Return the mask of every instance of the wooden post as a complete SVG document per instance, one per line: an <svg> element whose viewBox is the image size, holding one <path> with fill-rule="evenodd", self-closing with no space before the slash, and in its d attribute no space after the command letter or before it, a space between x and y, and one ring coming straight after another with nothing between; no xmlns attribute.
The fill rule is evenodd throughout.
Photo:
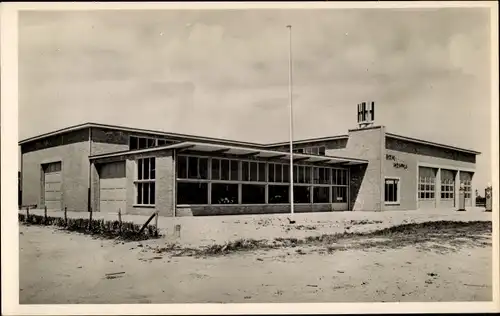
<svg viewBox="0 0 500 316"><path fill-rule="evenodd" d="M47 207L45 204L44 209L44 224L47 224Z"/></svg>
<svg viewBox="0 0 500 316"><path fill-rule="evenodd" d="M67 207L64 207L64 216L65 226L67 226Z"/></svg>
<svg viewBox="0 0 500 316"><path fill-rule="evenodd" d="M155 223L155 237L158 237L158 222L159 212L156 212Z"/></svg>
<svg viewBox="0 0 500 316"><path fill-rule="evenodd" d="M122 218L121 213L121 209L120 207L118 213L119 228L120 234L122 231Z"/></svg>
<svg viewBox="0 0 500 316"><path fill-rule="evenodd" d="M175 227L175 229L174 234L175 238L180 238L181 236L181 226L180 224L176 224Z"/></svg>

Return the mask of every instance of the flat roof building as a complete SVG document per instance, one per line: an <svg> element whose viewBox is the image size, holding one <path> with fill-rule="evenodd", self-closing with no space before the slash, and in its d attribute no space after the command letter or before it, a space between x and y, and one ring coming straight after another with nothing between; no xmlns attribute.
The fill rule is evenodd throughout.
<svg viewBox="0 0 500 316"><path fill-rule="evenodd" d="M21 149L21 172L22 204L73 211L93 211L134 214L150 213L154 209L164 216L187 216L237 214L290 213L290 156L288 143L261 144L92 123L86 123L19 141ZM458 191L461 184L465 188L466 206L472 206L473 182L476 158L479 152L388 133L384 126L364 126L348 131L348 135L294 141L293 159L294 177L294 202L296 212L361 211L403 210L437 208L456 208L458 204Z"/></svg>

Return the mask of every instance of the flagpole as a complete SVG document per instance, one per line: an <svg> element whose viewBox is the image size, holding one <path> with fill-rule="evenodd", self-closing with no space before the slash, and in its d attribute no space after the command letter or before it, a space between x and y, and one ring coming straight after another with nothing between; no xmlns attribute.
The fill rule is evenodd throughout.
<svg viewBox="0 0 500 316"><path fill-rule="evenodd" d="M293 167L293 119L292 84L292 34L291 25L286 25L289 30L289 109L290 113L289 117L290 149L290 198L291 214L291 218L290 222L294 223L293 216L294 218L294 205L293 174L294 176Z"/></svg>

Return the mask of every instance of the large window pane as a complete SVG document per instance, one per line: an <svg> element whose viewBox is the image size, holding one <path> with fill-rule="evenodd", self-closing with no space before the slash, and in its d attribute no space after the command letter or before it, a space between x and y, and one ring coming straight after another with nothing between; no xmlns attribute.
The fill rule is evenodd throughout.
<svg viewBox="0 0 500 316"><path fill-rule="evenodd" d="M306 186L294 186L294 203L309 203L311 202L310 197L310 187Z"/></svg>
<svg viewBox="0 0 500 316"><path fill-rule="evenodd" d="M236 181L240 180L239 179L239 161L235 160L231 160L230 162L231 174L231 180Z"/></svg>
<svg viewBox="0 0 500 316"><path fill-rule="evenodd" d="M230 164L229 160L224 159L222 160L221 161L221 180L229 180L230 178L230 168L229 164Z"/></svg>
<svg viewBox="0 0 500 316"><path fill-rule="evenodd" d="M139 178L142 180L142 179L146 180L150 179L150 173L149 175L150 167L150 160L148 159L143 159L143 178Z"/></svg>
<svg viewBox="0 0 500 316"><path fill-rule="evenodd" d="M242 180L245 181L250 181L250 169L249 162L247 161L243 161L242 164Z"/></svg>
<svg viewBox="0 0 500 316"><path fill-rule="evenodd" d="M268 188L269 192L268 195L269 203L272 204L285 203L289 203L289 186L287 185L269 185Z"/></svg>
<svg viewBox="0 0 500 316"><path fill-rule="evenodd" d="M143 204L143 183L138 183L137 186L137 204Z"/></svg>
<svg viewBox="0 0 500 316"><path fill-rule="evenodd" d="M144 138L139 138L138 141L138 149L143 149L147 147L147 140Z"/></svg>
<svg viewBox="0 0 500 316"><path fill-rule="evenodd" d="M269 164L268 165L268 181L271 182L275 182L275 164L271 163Z"/></svg>
<svg viewBox="0 0 500 316"><path fill-rule="evenodd" d="M208 179L208 158L199 158L199 174L198 174L200 179Z"/></svg>
<svg viewBox="0 0 500 316"><path fill-rule="evenodd" d="M186 179L187 177L187 157L183 156L178 156L177 167L177 177L179 178Z"/></svg>
<svg viewBox="0 0 500 316"><path fill-rule="evenodd" d="M340 170L336 169L332 169L332 184L334 185L338 185L340 184L338 180L338 171Z"/></svg>
<svg viewBox="0 0 500 316"><path fill-rule="evenodd" d="M149 204L155 205L155 184L156 183L153 182L149 183Z"/></svg>
<svg viewBox="0 0 500 316"><path fill-rule="evenodd" d="M313 203L329 203L330 189L330 187L314 187Z"/></svg>
<svg viewBox="0 0 500 316"><path fill-rule="evenodd" d="M218 159L212 159L212 179L215 180L220 180L220 160Z"/></svg>
<svg viewBox="0 0 500 316"><path fill-rule="evenodd" d="M264 204L265 202L265 185L255 185L243 184L242 187L242 204Z"/></svg>
<svg viewBox="0 0 500 316"><path fill-rule="evenodd" d="M177 187L177 204L194 204L192 205L201 204L208 204L208 183L199 183L195 182L191 183L187 182L178 182Z"/></svg>
<svg viewBox="0 0 500 316"><path fill-rule="evenodd" d="M138 141L137 137L131 136L129 139L129 149L132 150L138 149Z"/></svg>
<svg viewBox="0 0 500 316"><path fill-rule="evenodd" d="M288 183L289 181L290 183L290 170L289 165L282 165L282 182Z"/></svg>
<svg viewBox="0 0 500 316"><path fill-rule="evenodd" d="M263 182L267 181L266 180L266 176L265 172L266 168L266 163L259 163L258 166L258 181Z"/></svg>
<svg viewBox="0 0 500 316"><path fill-rule="evenodd" d="M143 170L144 172L143 164L143 160L141 159L140 158L137 162L137 164L138 178L136 179L141 180L143 179Z"/></svg>
<svg viewBox="0 0 500 316"><path fill-rule="evenodd" d="M198 157L188 157L188 177L192 179L197 179L198 177Z"/></svg>
<svg viewBox="0 0 500 316"><path fill-rule="evenodd" d="M236 184L214 183L212 183L211 202L213 204L238 204L238 185Z"/></svg>
<svg viewBox="0 0 500 316"><path fill-rule="evenodd" d="M256 162L250 162L250 181L258 181L258 166Z"/></svg>

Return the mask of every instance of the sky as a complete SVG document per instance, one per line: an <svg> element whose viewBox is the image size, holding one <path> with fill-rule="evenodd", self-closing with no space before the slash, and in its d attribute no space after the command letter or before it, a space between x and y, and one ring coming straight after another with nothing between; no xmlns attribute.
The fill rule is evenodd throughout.
<svg viewBox="0 0 500 316"><path fill-rule="evenodd" d="M265 143L288 140L288 24L292 25L294 139L347 134L347 130L356 127L357 103L364 101L376 101L376 125L385 125L388 132L471 149L482 152L477 161L476 183L481 190L491 181L490 18L488 8L403 9L237 10L73 11L19 12L19 139L85 122L92 122Z"/></svg>

